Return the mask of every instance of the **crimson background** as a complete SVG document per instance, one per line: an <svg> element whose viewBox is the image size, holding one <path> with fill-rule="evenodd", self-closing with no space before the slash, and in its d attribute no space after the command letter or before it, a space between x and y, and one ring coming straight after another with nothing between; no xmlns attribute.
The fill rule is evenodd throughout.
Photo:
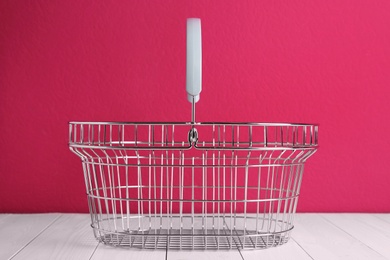
<svg viewBox="0 0 390 260"><path fill-rule="evenodd" d="M142 1L130 0L108 1L7 1L0 1L0 212L87 212L87 206L80 160L68 150L68 120L100 121L190 121L190 107L185 95L185 26L187 17L201 17L203 30L203 90L197 110L197 120L202 121L258 121L311 122L320 124L320 150L307 161L298 210L302 212L390 212L390 180L388 155L390 140L389 105L390 97L389 80L390 50L390 1L322 1L318 0L282 1L222 1L156 0Z"/></svg>

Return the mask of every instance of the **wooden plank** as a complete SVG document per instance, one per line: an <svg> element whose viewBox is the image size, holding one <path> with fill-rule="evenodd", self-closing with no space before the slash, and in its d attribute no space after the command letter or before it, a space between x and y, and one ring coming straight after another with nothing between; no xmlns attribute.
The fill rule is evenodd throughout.
<svg viewBox="0 0 390 260"><path fill-rule="evenodd" d="M103 260L110 259L108 260L125 259L145 259L149 260L160 259L165 259L166 255L166 250L155 249L157 250L149 249L127 248L113 247L102 244L99 245L92 257L91 260Z"/></svg>
<svg viewBox="0 0 390 260"><path fill-rule="evenodd" d="M390 259L390 214L297 214L295 223L296 227L292 233L292 239L286 244L279 247L262 250L207 250L180 251L170 250L130 249L114 248L97 243L91 230L89 215L71 214L67 215L51 214L6 215L0 214L0 259L128 259L187 259L295 259Z"/></svg>
<svg viewBox="0 0 390 260"><path fill-rule="evenodd" d="M344 223L348 222L350 218L353 219L353 215L334 215L338 217L333 219L332 223L328 221L330 215L324 214L297 214L295 218L295 228L292 233L293 239L314 259L344 259L386 259L383 256L362 242L344 231L340 227L344 227ZM351 225L350 228L358 229L358 225Z"/></svg>
<svg viewBox="0 0 390 260"><path fill-rule="evenodd" d="M0 214L0 221L5 218L9 216L11 214Z"/></svg>
<svg viewBox="0 0 390 260"><path fill-rule="evenodd" d="M354 219L367 224L377 231L384 234L386 236L390 238L390 215L378 214L357 214L354 218Z"/></svg>
<svg viewBox="0 0 390 260"><path fill-rule="evenodd" d="M182 250L178 251L174 250L168 250L167 257L168 260L178 260L182 259L191 260L212 260L216 259L231 260L242 260L242 258L238 250L191 250L193 251Z"/></svg>
<svg viewBox="0 0 390 260"><path fill-rule="evenodd" d="M14 259L89 259L93 253L97 246L97 242L90 227L90 220L89 215L83 214L65 214L60 217L37 237L26 247L17 254Z"/></svg>
<svg viewBox="0 0 390 260"><path fill-rule="evenodd" d="M0 259L9 259L20 251L25 247L44 230L54 222L60 215L58 214L34 214L16 215L11 214L7 215L0 215L0 243L1 247L0 254Z"/></svg>
<svg viewBox="0 0 390 260"><path fill-rule="evenodd" d="M374 214L375 217L382 219L382 220L387 222L390 223L390 214L388 213L384 214Z"/></svg>
<svg viewBox="0 0 390 260"><path fill-rule="evenodd" d="M390 259L390 224L370 214L330 214L325 216L325 218L344 231L369 247L370 249L374 250L381 255L389 259Z"/></svg>
<svg viewBox="0 0 390 260"><path fill-rule="evenodd" d="M280 246L263 250L255 250L241 251L242 256L246 260L256 260L260 259L265 260L289 260L289 259L293 260L297 259L302 260L308 260L313 259L292 239L287 243Z"/></svg>

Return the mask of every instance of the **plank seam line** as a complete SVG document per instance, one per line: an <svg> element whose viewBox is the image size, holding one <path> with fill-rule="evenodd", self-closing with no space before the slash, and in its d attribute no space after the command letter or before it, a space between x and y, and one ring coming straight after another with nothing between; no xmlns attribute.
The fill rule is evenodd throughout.
<svg viewBox="0 0 390 260"><path fill-rule="evenodd" d="M237 248L238 251L242 259L243 260L245 260L241 252L240 248Z"/></svg>
<svg viewBox="0 0 390 260"><path fill-rule="evenodd" d="M390 221L384 218L382 218L379 216L375 214L371 215L374 216L374 217L383 221L387 223L390 223Z"/></svg>
<svg viewBox="0 0 390 260"><path fill-rule="evenodd" d="M292 235L291 240L293 241L307 254L310 258L314 260L314 258L300 245L293 237Z"/></svg>
<svg viewBox="0 0 390 260"><path fill-rule="evenodd" d="M36 235L28 242L12 255L9 259L10 260L14 258L16 256L29 245L45 231L59 219L63 216L61 214L54 219L45 227Z"/></svg>
<svg viewBox="0 0 390 260"><path fill-rule="evenodd" d="M91 260L95 253L97 249L100 244L100 242L98 242L96 246L89 259L90 260Z"/></svg>
<svg viewBox="0 0 390 260"><path fill-rule="evenodd" d="M390 238L390 236L389 235L384 233L383 230L379 229L371 224L369 223L371 222L367 222L357 219L356 220L356 221L361 222L365 224L371 228L372 229L380 233L384 236L388 238ZM389 223L378 217L375 217L375 215L371 214L367 214L370 216L374 217L374 219L377 219L377 221L382 221L386 223L387 224Z"/></svg>
<svg viewBox="0 0 390 260"><path fill-rule="evenodd" d="M321 217L326 221L334 226L338 229L345 233L354 239L360 242L360 243L376 253L381 256L385 259L387 259L388 258L384 256L380 253L365 243L348 232L340 227L341 226L336 225L335 223L328 219L324 216L319 216Z"/></svg>
<svg viewBox="0 0 390 260"><path fill-rule="evenodd" d="M4 221L3 220L8 218L8 217L12 215L10 214L8 214L0 213L0 221Z"/></svg>

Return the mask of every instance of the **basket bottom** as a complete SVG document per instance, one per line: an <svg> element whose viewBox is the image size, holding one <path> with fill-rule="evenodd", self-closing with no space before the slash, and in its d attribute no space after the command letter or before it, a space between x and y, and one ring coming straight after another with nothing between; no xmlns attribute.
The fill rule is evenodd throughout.
<svg viewBox="0 0 390 260"><path fill-rule="evenodd" d="M111 246L133 248L158 249L239 249L264 249L281 245L288 242L293 227L292 222L292 218L275 214L268 215L250 214L237 214L232 216L216 215L207 217L200 215L184 215L180 216L172 215L168 217L157 217L135 216L112 218L101 218L92 223L94 234L98 241Z"/></svg>
<svg viewBox="0 0 390 260"><path fill-rule="evenodd" d="M215 230L198 230L186 229L176 230L172 229L168 230L159 229L157 230L149 230L114 233L104 233L100 231L100 236L95 232L98 241L111 246L132 248L155 249L187 249L191 250L198 249L202 250L207 249L265 249L271 247L275 247L287 243L289 239L289 234L291 230L278 233L259 233L247 231L245 235L242 230Z"/></svg>

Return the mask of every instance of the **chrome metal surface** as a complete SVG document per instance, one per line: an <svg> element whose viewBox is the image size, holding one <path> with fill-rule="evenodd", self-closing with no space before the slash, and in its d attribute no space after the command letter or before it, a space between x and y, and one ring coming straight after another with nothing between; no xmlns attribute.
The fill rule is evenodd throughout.
<svg viewBox="0 0 390 260"><path fill-rule="evenodd" d="M318 126L305 124L261 123L132 123L110 122L70 122L69 127L69 148L81 158L84 174L92 227L96 238L106 244L125 247L185 249L260 249L277 246L286 243L289 239L293 224L302 178L304 163L316 151L318 142Z"/></svg>

